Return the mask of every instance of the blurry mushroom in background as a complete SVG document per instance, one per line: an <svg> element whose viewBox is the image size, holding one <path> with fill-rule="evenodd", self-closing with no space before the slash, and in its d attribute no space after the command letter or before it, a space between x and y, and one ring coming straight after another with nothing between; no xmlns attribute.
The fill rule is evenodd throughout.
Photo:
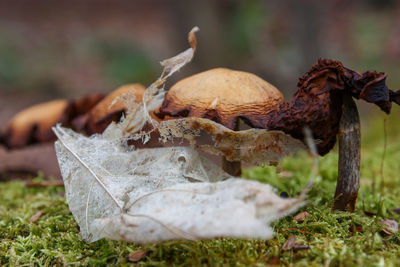
<svg viewBox="0 0 400 267"><path fill-rule="evenodd" d="M71 128L86 135L91 135L95 133L102 133L107 126L112 122L118 122L125 111L126 107L123 102L122 98L132 99L132 93L135 97L135 101L140 102L142 98L145 88L139 84L128 84L117 89L105 97L103 94L96 93L74 100L68 101L64 99L56 100L35 105L21 111L14 116L5 128L3 134L0 134L0 144L13 151L0 149L0 156L7 159L0 161L0 174L6 172L7 176L11 173L24 173L35 174L39 171L44 171L47 176L53 176L60 177L55 155L53 144L49 145L45 143L55 140L55 136L51 128L58 123ZM144 145L139 141L131 143L139 147ZM35 144L41 144L36 146L30 146Z"/></svg>
<svg viewBox="0 0 400 267"><path fill-rule="evenodd" d="M23 147L34 141L43 142L54 139L54 135L51 130L51 127L61 120L68 104L67 100L61 99L36 105L28 108L16 114L10 122L3 135L3 141L8 147L13 148Z"/></svg>
<svg viewBox="0 0 400 267"><path fill-rule="evenodd" d="M57 123L61 123L67 127L71 127L72 119L82 116L104 97L96 93L76 100L68 101L63 99L37 104L19 112L13 117L0 135L0 178L9 179L14 176L20 178L26 174L29 177L35 177L38 171L42 171L48 176L61 177L55 156L54 145L47 143L55 140L55 136L51 128ZM4 149L1 145L8 149Z"/></svg>
<svg viewBox="0 0 400 267"><path fill-rule="evenodd" d="M206 118L214 121L232 130L240 130L239 121L243 121L251 126L251 118L258 117L261 119L267 116L268 113L278 109L284 102L283 94L272 85L253 74L249 73L222 68L217 68L194 75L184 79L178 82L170 88L160 109L155 115L161 118L170 117L193 117ZM234 176L240 176L241 172L240 161L231 162L223 158L223 169L230 174Z"/></svg>
<svg viewBox="0 0 400 267"><path fill-rule="evenodd" d="M120 121L121 117L126 114L130 102L131 102L133 98L135 103L141 103L146 88L142 85L138 83L134 83L121 86L109 94L99 102L88 112L83 116L78 117L72 121L73 129L89 136L96 133L103 133L110 123ZM152 137L148 143L143 144L141 140L130 140L128 144L138 147L148 147L146 148L162 146L158 141L158 135L156 130L151 133ZM143 126L143 131L150 131L153 127L148 123ZM161 120L150 111L150 116L155 120L159 121Z"/></svg>
<svg viewBox="0 0 400 267"><path fill-rule="evenodd" d="M51 141L55 140L55 136L51 129L57 122L70 128L72 119L77 117L87 112L105 96L101 94L93 94L74 101L69 101L62 99L50 101L32 106L16 114L10 121L1 135L1 143L5 145L8 148L21 148L32 144Z"/></svg>
<svg viewBox="0 0 400 267"><path fill-rule="evenodd" d="M321 59L299 80L297 92L289 103L284 103L282 95L276 88L254 75L225 69L216 69L204 72L187 78L177 83L169 90L159 111L156 115L162 118L166 116L179 118L186 117L197 117L210 119L236 131L239 118L252 127L270 130L280 130L299 140L304 140L303 131L306 127L310 128L316 141L319 155L323 155L329 152L333 147L339 133L339 174L335 200L334 209L354 211L359 186L360 156L360 139L358 111L352 97L376 104L386 113L390 113L391 101L400 104L400 91L394 92L385 85L386 74L369 71L362 74L344 67L340 61ZM240 162L228 163L224 170L233 175L240 173Z"/></svg>
<svg viewBox="0 0 400 267"><path fill-rule="evenodd" d="M81 131L89 135L96 133L102 133L109 124L114 121L119 121L121 117L126 111L126 107L124 103L122 98L131 96L133 94L136 102L141 102L145 88L143 85L137 83L135 84L130 84L124 85L118 88L109 94L92 108L86 115L85 118L80 118L74 121L75 127Z"/></svg>

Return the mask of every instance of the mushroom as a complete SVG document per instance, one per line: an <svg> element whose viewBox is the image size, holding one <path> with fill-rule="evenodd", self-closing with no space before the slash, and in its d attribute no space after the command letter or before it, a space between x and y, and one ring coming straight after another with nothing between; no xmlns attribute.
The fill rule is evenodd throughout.
<svg viewBox="0 0 400 267"><path fill-rule="evenodd" d="M197 74L182 80L173 85L168 92L160 109L155 115L163 119L167 117L194 117L207 118L223 125L232 130L240 130L239 122L241 118L246 123L251 123L251 118L257 117L261 119L267 116L270 112L278 110L280 106L284 103L284 98L280 91L272 85L255 75L250 73L222 68L217 68ZM230 162L223 156L223 169L233 176L240 176L241 172L240 161Z"/></svg>
<svg viewBox="0 0 400 267"><path fill-rule="evenodd" d="M87 135L91 135L97 133L103 133L110 123L119 121L124 114L128 111L130 104L128 104L133 98L135 103L141 103L146 89L144 86L138 83L134 83L121 86L109 94L95 106L83 117L79 117L73 122L75 129ZM141 147L156 147L160 146L158 139L159 137L156 131L151 131L152 125L150 123L146 123L141 130L146 131L150 131L152 132L150 141L145 144L140 140L129 140L129 144L138 148ZM150 116L155 120L160 122L160 119L154 115L154 112L150 112Z"/></svg>
<svg viewBox="0 0 400 267"><path fill-rule="evenodd" d="M136 103L137 102L141 101L145 90L144 86L138 83L130 84L124 85L118 88L114 91L109 94L101 101L88 112L85 119L84 124L79 127L84 128L84 132L89 135L96 133L102 133L107 127L111 122L119 120L126 110L126 106L123 99L125 97L127 97L133 94Z"/></svg>
<svg viewBox="0 0 400 267"><path fill-rule="evenodd" d="M93 107L97 103L105 96L96 93L74 101L68 101L64 99L59 99L35 105L23 110L15 115L9 122L1 136L0 140L7 148L21 148L31 144L51 141L55 140L55 136L51 129L56 123L61 123L66 126L71 126L72 119L84 114Z"/></svg>
<svg viewBox="0 0 400 267"><path fill-rule="evenodd" d="M160 109L156 114L162 119L166 116L178 118L187 117L208 118L233 130L238 130L238 122L240 118L252 127L270 130L280 130L299 140L304 140L303 130L306 126L312 130L320 156L328 153L336 143L336 138L339 133L339 174L334 209L344 210L348 207L352 211L354 207L359 185L360 153L360 140L358 111L352 98L360 99L377 104L385 113L390 113L391 101L400 104L400 91L394 92L385 85L386 74L369 71L362 74L344 67L340 61L321 59L299 80L298 89L290 103L284 103L282 95L276 88L254 75L247 73L223 69L213 69L187 78L173 85L168 92ZM233 175L240 174L240 161L224 165L224 170Z"/></svg>
<svg viewBox="0 0 400 267"><path fill-rule="evenodd" d="M3 137L4 143L9 147L16 148L25 146L33 140L40 142L51 140L54 136L51 130L51 126L55 125L61 118L68 104L67 100L59 99L30 107L16 114L13 118L4 132Z"/></svg>
<svg viewBox="0 0 400 267"><path fill-rule="evenodd" d="M109 124L114 121L118 121L127 108L124 103L123 98L133 93L136 102L141 102L145 87L140 84L128 84L118 88L105 97L103 94L96 93L74 100L70 101L63 99L59 99L35 105L21 111L14 116L9 122L0 138L0 142L9 148L21 148L33 144L46 142L56 140L51 128L58 123L87 135L98 133L102 133ZM154 115L153 118L158 119Z"/></svg>

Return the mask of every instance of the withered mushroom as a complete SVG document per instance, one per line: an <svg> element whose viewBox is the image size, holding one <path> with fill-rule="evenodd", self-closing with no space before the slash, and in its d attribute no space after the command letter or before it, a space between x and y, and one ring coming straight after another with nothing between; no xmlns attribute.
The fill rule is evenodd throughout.
<svg viewBox="0 0 400 267"><path fill-rule="evenodd" d="M84 128L84 132L88 134L98 133L102 133L109 124L114 121L118 121L121 117L124 112L126 112L126 107L122 98L127 97L134 95L136 103L142 101L143 94L146 88L142 85L137 83L135 84L130 84L124 85L109 94L101 101L88 112L86 118L85 125L81 125L80 128Z"/></svg>
<svg viewBox="0 0 400 267"><path fill-rule="evenodd" d="M142 85L138 83L134 83L121 86L109 94L95 106L84 116L78 117L73 123L75 129L87 135L91 135L95 133L102 133L108 126L111 122L117 122L121 119L122 115L126 113L128 108L127 103L133 99L137 103L141 103L146 88ZM128 144L138 147L156 147L160 145L158 141L159 136L155 130L151 134L151 138L150 142L143 144L141 140L130 140ZM142 130L149 131L153 127L148 123L144 125ZM160 119L154 115L154 112L150 112L150 116L155 120L160 121Z"/></svg>
<svg viewBox="0 0 400 267"><path fill-rule="evenodd" d="M69 101L62 99L50 101L32 106L16 114L10 121L6 127L2 135L1 141L7 148L20 148L31 144L55 140L55 136L50 128L57 123L61 123L66 126L70 126L72 119L86 113L98 102L104 97L102 94L93 94L74 101Z"/></svg>
<svg viewBox="0 0 400 267"><path fill-rule="evenodd" d="M4 143L9 147L13 147L13 148L26 146L28 143L32 142L32 139L39 141L46 141L53 138L53 134L51 130L51 126L55 125L61 118L68 104L67 100L62 99L36 105L28 108L16 114L13 118L4 132L3 137Z"/></svg>
<svg viewBox="0 0 400 267"><path fill-rule="evenodd" d="M197 74L182 80L173 85L167 94L161 108L156 115L163 119L165 116L178 117L194 117L207 118L219 123L232 130L239 130L239 123L240 119L247 123L251 123L252 118L257 117L260 119L264 118L271 112L279 109L284 102L284 98L280 91L272 85L255 75L250 73L222 68L217 68ZM223 168L229 173L235 176L239 176L241 172L240 162L230 162L223 158Z"/></svg>
<svg viewBox="0 0 400 267"><path fill-rule="evenodd" d="M299 80L297 92L289 103L285 103L282 96L277 89L261 79L253 75L224 69L216 69L198 74L185 79L171 87L157 115L161 118L165 116L178 117L196 117L207 118L222 124L231 129L237 130L238 119L242 119L252 127L273 130L280 130L297 139L304 140L303 131L306 126L311 129L317 144L319 154L324 155L332 149L339 133L339 174L335 200L334 209L344 210L348 207L353 211L359 186L360 152L360 138L358 113L352 97L376 104L386 113L390 113L391 101L400 104L400 91L394 92L385 85L386 74L369 71L362 74L344 67L340 61L321 59ZM238 173L239 163L232 163L226 170L234 175Z"/></svg>

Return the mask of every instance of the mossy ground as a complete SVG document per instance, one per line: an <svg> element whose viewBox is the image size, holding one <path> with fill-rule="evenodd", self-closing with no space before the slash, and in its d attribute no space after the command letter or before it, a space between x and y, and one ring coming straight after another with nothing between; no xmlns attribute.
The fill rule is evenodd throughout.
<svg viewBox="0 0 400 267"><path fill-rule="evenodd" d="M143 248L148 254L137 264L154 266L163 265L240 265L271 265L275 264L299 266L400 266L400 233L385 237L380 234L382 227L377 223L386 218L392 218L399 222L400 215L393 212L393 208L400 207L400 163L400 141L396 134L399 127L394 119L387 122L389 135L383 172L384 176L383 185L381 168L383 148L382 120L375 120L375 125L364 139L362 163L361 187L355 213L333 212L331 210L337 175L337 153L333 152L320 159L320 171L322 178L316 182L307 198L307 205L299 211L307 211L311 214L302 224L292 220L294 216L289 216L273 224L277 235L271 240L264 241L256 240L218 239L197 242L179 241L140 246L124 242L101 240L91 244L87 244L79 239L79 229L68 209L63 193L63 189L54 187L44 188L28 188L21 182L0 183L0 265L7 266L35 265L39 266L62 265L129 265L128 253ZM278 174L275 167L253 168L245 171L244 177L270 183L280 192L285 191L291 196L297 196L309 180L311 169L311 160L306 154L297 157L286 159L280 167L282 171ZM282 246L291 235L295 235L297 240L311 248L295 252L282 250ZM38 211L46 212L35 222L30 224L29 219ZM350 232L351 227L362 226L362 232ZM376 216L366 216L362 210L376 212ZM290 172L292 177L284 177Z"/></svg>

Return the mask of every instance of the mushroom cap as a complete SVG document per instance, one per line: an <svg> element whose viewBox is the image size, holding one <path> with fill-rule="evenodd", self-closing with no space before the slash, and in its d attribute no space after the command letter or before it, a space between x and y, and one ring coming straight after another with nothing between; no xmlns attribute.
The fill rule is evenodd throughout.
<svg viewBox="0 0 400 267"><path fill-rule="evenodd" d="M31 139L42 141L46 141L52 138L53 134L51 130L51 127L61 120L64 113L68 106L68 101L63 99L61 99L39 104L32 106L18 113L13 117L5 130L3 138L9 147L21 147L27 145ZM33 134L36 136L31 136Z"/></svg>
<svg viewBox="0 0 400 267"><path fill-rule="evenodd" d="M114 91L109 94L101 101L97 105L92 108L88 114L87 123L87 132L90 134L95 133L99 133L103 132L106 127L113 121L117 121L121 118L122 113L126 111L126 107L122 98L125 94L127 97L134 95L136 103L142 101L143 94L146 88L140 84L136 83L134 84L130 84L124 85L118 88Z"/></svg>
<svg viewBox="0 0 400 267"><path fill-rule="evenodd" d="M180 81L173 85L168 92L162 105L157 115L161 117L167 116L178 117L194 117L207 118L219 123L231 129L237 128L237 120L241 118L251 125L251 121L263 117L270 112L278 109L284 102L284 98L280 91L274 86L255 75L250 73L222 68L216 68L191 76Z"/></svg>
<svg viewBox="0 0 400 267"><path fill-rule="evenodd" d="M130 84L124 85L118 88L114 91L109 94L92 109L89 113L93 121L96 122L102 119L110 114L118 111L122 111L126 109L125 105L120 97L124 95L128 96L133 94L135 97L135 102L141 102L145 88L143 85L136 83L134 84Z"/></svg>
<svg viewBox="0 0 400 267"><path fill-rule="evenodd" d="M88 134L97 133L102 133L112 121L119 121L122 113L126 112L127 108L123 100L124 96L128 96L128 101L130 96L134 96L136 104L142 102L143 95L146 89L144 86L138 83L134 83L121 86L114 91L109 94L101 101L88 113L87 124L86 129ZM159 121L159 118L155 117L151 111L151 116Z"/></svg>

